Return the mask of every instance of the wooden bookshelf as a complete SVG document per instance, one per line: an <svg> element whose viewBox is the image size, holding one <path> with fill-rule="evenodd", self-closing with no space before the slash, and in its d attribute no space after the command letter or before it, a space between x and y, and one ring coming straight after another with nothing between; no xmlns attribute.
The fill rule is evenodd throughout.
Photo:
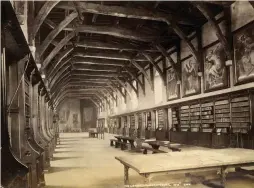
<svg viewBox="0 0 254 188"><path fill-rule="evenodd" d="M177 131L180 130L180 121L179 112L179 108L175 107L173 108L172 109L172 121L173 131Z"/></svg>
<svg viewBox="0 0 254 188"><path fill-rule="evenodd" d="M231 98L231 123L233 131L234 132L238 132L247 133L247 132L250 128L251 123L250 106L250 99L249 95L244 95L240 96L235 96Z"/></svg>
<svg viewBox="0 0 254 188"><path fill-rule="evenodd" d="M188 131L190 128L190 107L188 106L184 106L180 107L180 122L181 126L180 127L181 131Z"/></svg>
<svg viewBox="0 0 254 188"><path fill-rule="evenodd" d="M31 114L30 105L29 84L30 84L29 81L25 75L24 82L24 87L25 103L25 120L26 122L25 126L28 127L30 126L30 116Z"/></svg>
<svg viewBox="0 0 254 188"><path fill-rule="evenodd" d="M130 123L129 136L131 137L135 137L135 117L133 113L131 116L130 114Z"/></svg>
<svg viewBox="0 0 254 188"><path fill-rule="evenodd" d="M146 115L146 121L147 123L146 128L149 130L153 129L152 128L152 123L151 112L147 112Z"/></svg>
<svg viewBox="0 0 254 188"><path fill-rule="evenodd" d="M230 122L230 103L228 98L224 99L216 100L215 103L215 118L216 128L216 132L220 132L227 133L227 129L229 129L231 123Z"/></svg>
<svg viewBox="0 0 254 188"><path fill-rule="evenodd" d="M200 105L201 107L200 103L198 104L194 104L190 106L190 123L191 131L194 132L198 132L200 129L201 124L201 120Z"/></svg>
<svg viewBox="0 0 254 188"><path fill-rule="evenodd" d="M142 113L139 113L138 116L138 128L141 129L142 127Z"/></svg>
<svg viewBox="0 0 254 188"><path fill-rule="evenodd" d="M201 124L202 122L201 126L202 132L212 132L214 128L214 103L212 102L205 102L201 104Z"/></svg>
<svg viewBox="0 0 254 188"><path fill-rule="evenodd" d="M158 115L158 127L156 127L160 130L164 129L165 124L164 119L165 118L164 115L164 110L162 109L160 109L157 111Z"/></svg>

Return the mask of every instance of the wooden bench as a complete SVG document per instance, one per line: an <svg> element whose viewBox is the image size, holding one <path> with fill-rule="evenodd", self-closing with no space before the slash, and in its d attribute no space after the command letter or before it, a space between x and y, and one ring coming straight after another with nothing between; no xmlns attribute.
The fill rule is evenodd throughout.
<svg viewBox="0 0 254 188"><path fill-rule="evenodd" d="M156 149L151 148L146 146L142 146L141 149L143 150L143 154L147 154L148 149L150 152L151 150L153 154L158 153L167 153L167 152L162 150Z"/></svg>

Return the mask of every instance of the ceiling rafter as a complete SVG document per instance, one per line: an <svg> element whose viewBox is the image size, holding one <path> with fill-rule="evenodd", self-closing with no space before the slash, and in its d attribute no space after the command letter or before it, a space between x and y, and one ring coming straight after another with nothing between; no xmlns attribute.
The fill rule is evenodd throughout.
<svg viewBox="0 0 254 188"><path fill-rule="evenodd" d="M78 15L76 12L74 12L69 15L60 23L50 32L40 46L37 48L36 53L37 53L39 57L41 57L49 45L55 38L69 23L75 19Z"/></svg>
<svg viewBox="0 0 254 188"><path fill-rule="evenodd" d="M176 74L177 80L180 80L180 74L178 69L176 63L167 52L162 46L157 44L156 47L168 61Z"/></svg>
<svg viewBox="0 0 254 188"><path fill-rule="evenodd" d="M47 73L47 77L49 77L49 78L55 75L58 71L59 70L61 70L63 66L64 67L66 65L70 64L71 62L69 61L73 58L70 57L68 57L63 60L59 62L59 64L53 67L51 67ZM60 63L61 62L63 63Z"/></svg>
<svg viewBox="0 0 254 188"><path fill-rule="evenodd" d="M129 89L124 82L117 77L114 77L114 78L125 90L129 96L131 98L132 98L131 91L130 93Z"/></svg>
<svg viewBox="0 0 254 188"><path fill-rule="evenodd" d="M154 84L150 77L148 75L145 69L140 66L135 60L130 60L131 64L133 64L133 66L137 68L141 73L142 71L143 76L144 75L150 86L152 91L154 91Z"/></svg>
<svg viewBox="0 0 254 188"><path fill-rule="evenodd" d="M202 2L193 2L193 5L197 7L199 10L206 18L215 32L218 39L222 45L226 54L228 60L229 58L229 61L232 57L231 56L231 51L229 45L229 44L226 38L223 34L222 31L217 23L215 18L212 13L207 6L207 5Z"/></svg>
<svg viewBox="0 0 254 188"><path fill-rule="evenodd" d="M110 43L106 42L94 41L85 39L76 44L77 47L91 48L98 49L114 50L121 51L139 51L140 49L141 48L137 47L131 45L115 43ZM157 49L153 49L145 48L140 50L143 50L141 51L154 52L158 52L158 50Z"/></svg>
<svg viewBox="0 0 254 188"><path fill-rule="evenodd" d="M46 58L43 62L42 65L42 69L45 69L51 61L56 55L63 47L64 46L77 34L74 32L72 32L70 33L58 43L58 44L51 52Z"/></svg>
<svg viewBox="0 0 254 188"><path fill-rule="evenodd" d="M145 95L145 83L142 83L139 78L136 78L138 77L134 75L129 69L130 68L125 67L124 68L131 77L133 79L136 81L138 85L140 85L141 88L143 92L143 95Z"/></svg>
<svg viewBox="0 0 254 188"><path fill-rule="evenodd" d="M130 7L114 6L110 6L98 4L87 2L83 2L81 3L80 4L80 8L82 12L86 12L91 13L105 15L118 17L131 18L149 20L164 22L169 18L174 17L172 16L176 17L175 15L166 14L159 12L155 12L139 8ZM177 19L178 22L185 25L194 25L196 24L184 17L182 17L178 16ZM66 3L62 3L55 6L58 8L73 10L74 10L74 7L70 6L69 7Z"/></svg>
<svg viewBox="0 0 254 188"><path fill-rule="evenodd" d="M114 36L115 37L129 39L144 42L151 42L160 37L158 36L150 35L146 35L139 32L135 32L135 31L119 27L115 28L108 26L104 26L86 25L81 25L76 28L65 27L64 30L67 31L72 31L76 30L76 32L80 32L97 34Z"/></svg>
<svg viewBox="0 0 254 188"><path fill-rule="evenodd" d="M54 0L56 1L46 1L42 7L39 11L37 15L34 20L33 24L32 33L31 32L32 39L34 39L37 33L40 28L40 27L48 15L54 7L58 4L59 0Z"/></svg>
<svg viewBox="0 0 254 188"><path fill-rule="evenodd" d="M108 59L117 60L130 61L131 59L130 55L129 55L122 53L121 54L113 53L95 52L97 53L93 52L86 52L84 53L78 52L73 54L74 57L86 57L97 58ZM133 59L136 61L147 61L147 59L143 57L137 57Z"/></svg>
<svg viewBox="0 0 254 188"><path fill-rule="evenodd" d="M142 55L143 53L144 57L146 57L148 60L153 66L159 74L163 82L164 86L166 86L166 76L158 65L149 54L143 52Z"/></svg>

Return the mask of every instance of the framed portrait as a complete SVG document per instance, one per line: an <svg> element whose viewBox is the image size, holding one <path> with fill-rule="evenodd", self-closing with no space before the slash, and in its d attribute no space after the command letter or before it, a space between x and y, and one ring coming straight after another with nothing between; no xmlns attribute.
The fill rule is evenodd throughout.
<svg viewBox="0 0 254 188"><path fill-rule="evenodd" d="M236 83L244 83L254 81L254 22L251 23L246 26L245 26L235 33L233 38L234 42L234 67L235 79Z"/></svg>
<svg viewBox="0 0 254 188"><path fill-rule="evenodd" d="M191 57L183 61L182 62L181 67L182 65L182 91L183 97L190 96L190 95L199 94L201 89L200 85L200 77L198 76L199 66L200 66L193 56L191 56Z"/></svg>
<svg viewBox="0 0 254 188"><path fill-rule="evenodd" d="M211 47L207 48L204 52L204 90L207 91L211 91L228 87L228 74L226 64L225 66L226 60L226 54L223 47L220 43L217 43L217 44Z"/></svg>
<svg viewBox="0 0 254 188"><path fill-rule="evenodd" d="M169 68L167 71L167 99L170 100L176 99L179 98L179 93L180 87L177 83L177 79L176 74L173 68Z"/></svg>

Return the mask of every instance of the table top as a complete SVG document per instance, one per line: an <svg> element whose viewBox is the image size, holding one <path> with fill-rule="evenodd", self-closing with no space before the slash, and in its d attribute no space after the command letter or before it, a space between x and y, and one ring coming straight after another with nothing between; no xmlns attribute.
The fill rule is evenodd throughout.
<svg viewBox="0 0 254 188"><path fill-rule="evenodd" d="M136 171L141 174L144 173L148 173L165 172L182 170L191 169L195 169L209 167L218 167L226 165L232 165L253 163L254 166L254 150L245 149L237 148L229 148L225 149L218 149L202 150L198 150L182 152L174 152L152 155L135 155L135 157L131 156L114 157L118 160L123 164L128 166Z"/></svg>

